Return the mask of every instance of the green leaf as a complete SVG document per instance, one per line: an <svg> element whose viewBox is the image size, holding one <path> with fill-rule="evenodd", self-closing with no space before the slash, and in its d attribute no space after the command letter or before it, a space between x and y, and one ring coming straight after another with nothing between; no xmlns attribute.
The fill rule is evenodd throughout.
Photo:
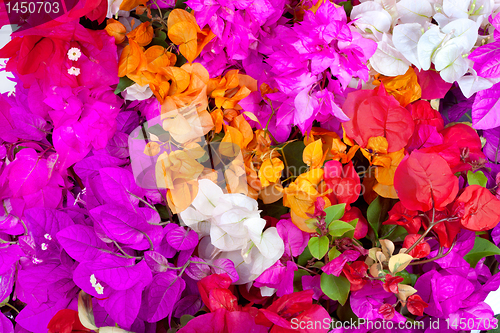
<svg viewBox="0 0 500 333"><path fill-rule="evenodd" d="M165 48L168 48L169 46L167 42L163 39L158 37L154 37L152 40L152 45L157 45L161 46Z"/></svg>
<svg viewBox="0 0 500 333"><path fill-rule="evenodd" d="M329 240L327 236L322 236L321 238L317 237L313 237L309 239L308 246L310 252L316 259L321 260L328 251L329 249Z"/></svg>
<svg viewBox="0 0 500 333"><path fill-rule="evenodd" d="M376 239L380 238L381 230L380 230L382 223L386 220L387 214L394 201L392 199L384 198L378 196L369 206L367 212L367 219L375 235Z"/></svg>
<svg viewBox="0 0 500 333"><path fill-rule="evenodd" d="M258 200L258 208L262 207L262 215L260 216L270 216L279 219L281 218L281 216L289 212L289 208L283 206L283 200L282 199L270 204L265 204L260 200Z"/></svg>
<svg viewBox="0 0 500 333"><path fill-rule="evenodd" d="M190 315L183 315L180 319L181 326L185 326L190 320L194 318L194 316Z"/></svg>
<svg viewBox="0 0 500 333"><path fill-rule="evenodd" d="M414 286L416 282L417 278L418 280L419 275L415 274L410 274L411 281L410 285Z"/></svg>
<svg viewBox="0 0 500 333"><path fill-rule="evenodd" d="M470 171L468 171L467 174L467 180L470 186L471 185L478 185L484 187L486 187L487 182L487 178L482 171L477 171L474 173L473 173Z"/></svg>
<svg viewBox="0 0 500 333"><path fill-rule="evenodd" d="M176 54L177 58L176 64L175 65L176 67L180 67L186 63L187 63L187 60L182 54L178 53L180 54Z"/></svg>
<svg viewBox="0 0 500 333"><path fill-rule="evenodd" d="M340 304L344 305L347 300L350 289L350 282L343 276L338 277L330 274L322 273L321 278L321 289L330 299L339 301Z"/></svg>
<svg viewBox="0 0 500 333"><path fill-rule="evenodd" d="M170 219L171 217L169 214L169 212L165 205L160 204L156 204L155 207L160 216L161 219L166 221Z"/></svg>
<svg viewBox="0 0 500 333"><path fill-rule="evenodd" d="M310 267L315 267L320 269L325 266L325 263L322 261L317 261Z"/></svg>
<svg viewBox="0 0 500 333"><path fill-rule="evenodd" d="M116 89L115 88L114 94L118 95L120 93L126 89L128 87L136 83L127 77L125 76L119 79L119 82Z"/></svg>
<svg viewBox="0 0 500 333"><path fill-rule="evenodd" d="M302 285L302 277L304 276L308 276L310 275L306 270L300 269L294 272L293 286L294 284L294 292L302 291L303 290Z"/></svg>
<svg viewBox="0 0 500 333"><path fill-rule="evenodd" d="M0 303L0 308L4 306L8 303L9 303L10 299L10 295L8 296L1 302Z"/></svg>
<svg viewBox="0 0 500 333"><path fill-rule="evenodd" d="M500 255L500 249L495 245L489 241L485 239L480 237L476 237L473 249L469 253L464 256L464 259L472 266L470 267L475 267L479 260L485 257L493 255Z"/></svg>
<svg viewBox="0 0 500 333"><path fill-rule="evenodd" d="M299 256L297 259L297 264L301 266L306 266L308 261L312 259L313 257L308 247L306 247L303 252Z"/></svg>
<svg viewBox="0 0 500 333"><path fill-rule="evenodd" d="M157 30L155 34L156 38L158 38L164 41L168 38L167 37L166 33L162 30Z"/></svg>
<svg viewBox="0 0 500 333"><path fill-rule="evenodd" d="M313 230L318 230L318 224L319 220L315 218L311 218L304 221L304 222L307 227Z"/></svg>
<svg viewBox="0 0 500 333"><path fill-rule="evenodd" d="M342 204L333 205L328 207L323 210L326 214L325 221L327 225L327 226L334 220L338 220L344 215L345 211L346 204L342 202Z"/></svg>
<svg viewBox="0 0 500 333"><path fill-rule="evenodd" d="M394 242L403 241L404 241L405 236L409 234L408 233L404 227L396 225L382 225L380 232L381 235L380 238L388 239Z"/></svg>
<svg viewBox="0 0 500 333"><path fill-rule="evenodd" d="M351 1L344 1L339 3L340 6L344 6L343 7L346 13L347 17L349 17L353 8Z"/></svg>
<svg viewBox="0 0 500 333"><path fill-rule="evenodd" d="M395 274L397 276L403 277L405 279L401 282L399 283L410 285L412 284L412 279L409 273L405 270L402 271Z"/></svg>
<svg viewBox="0 0 500 333"><path fill-rule="evenodd" d="M176 3L175 8L185 9L186 7L185 0L177 0Z"/></svg>
<svg viewBox="0 0 500 333"><path fill-rule="evenodd" d="M288 173L287 177L292 175L294 176L298 176L303 173L307 171L307 165L303 162L302 157L302 153L305 148L303 141L294 141L284 146L282 150L285 160L288 167L286 171Z"/></svg>
<svg viewBox="0 0 500 333"><path fill-rule="evenodd" d="M338 251L336 247L332 247L328 253L328 257L329 261L333 260L334 259L340 255L341 253L342 252Z"/></svg>
<svg viewBox="0 0 500 333"><path fill-rule="evenodd" d="M349 222L348 222L353 228L353 230L349 231L346 232L343 236L343 237L354 238L354 235L355 229L359 219L357 218L353 220Z"/></svg>
<svg viewBox="0 0 500 333"><path fill-rule="evenodd" d="M378 233L380 226L381 222L380 221L380 216L382 209L380 196L377 196L377 197L369 206L367 210L367 219L371 227L375 234L375 236L378 240Z"/></svg>
<svg viewBox="0 0 500 333"><path fill-rule="evenodd" d="M331 222L328 228L329 228L329 234L333 236L334 237L339 237L343 235L347 232L355 229L352 225L346 222L340 220L336 220L332 222Z"/></svg>

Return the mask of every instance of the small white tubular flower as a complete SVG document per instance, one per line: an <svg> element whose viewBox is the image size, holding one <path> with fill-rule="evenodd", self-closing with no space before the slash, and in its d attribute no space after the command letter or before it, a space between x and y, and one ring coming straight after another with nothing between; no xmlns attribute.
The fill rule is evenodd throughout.
<svg viewBox="0 0 500 333"><path fill-rule="evenodd" d="M73 61L77 61L81 56L82 54L79 48L73 47L69 49L67 53L68 58Z"/></svg>
<svg viewBox="0 0 500 333"><path fill-rule="evenodd" d="M101 295L104 293L104 288L99 282L98 284L96 278L94 274L93 273L90 277L90 281L92 286L100 296Z"/></svg>
<svg viewBox="0 0 500 333"><path fill-rule="evenodd" d="M46 243L42 243L41 245L41 249L44 251L48 249L48 245Z"/></svg>
<svg viewBox="0 0 500 333"><path fill-rule="evenodd" d="M95 286L97 282L97 281L94 274L93 273L90 277L90 280L92 287L96 287Z"/></svg>
<svg viewBox="0 0 500 333"><path fill-rule="evenodd" d="M44 238L48 240L52 240L52 239L51 235L47 233L47 234L44 235Z"/></svg>
<svg viewBox="0 0 500 333"><path fill-rule="evenodd" d="M94 287L96 291L99 295L102 295L104 293L104 289L102 285L99 283L97 283Z"/></svg>
<svg viewBox="0 0 500 333"><path fill-rule="evenodd" d="M68 69L68 73L71 75L77 76L80 75L80 68L72 67Z"/></svg>

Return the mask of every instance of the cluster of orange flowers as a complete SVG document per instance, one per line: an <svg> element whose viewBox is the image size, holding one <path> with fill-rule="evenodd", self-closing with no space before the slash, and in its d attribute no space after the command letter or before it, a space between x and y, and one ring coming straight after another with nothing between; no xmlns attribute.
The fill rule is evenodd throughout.
<svg viewBox="0 0 500 333"><path fill-rule="evenodd" d="M259 91L256 80L235 70L228 71L224 76L212 78L201 64L192 62L214 35L209 29L201 30L192 14L178 8L169 13L167 24L168 36L188 62L176 67L177 55L158 44L145 48L156 35L151 22L144 22L128 33L122 23L112 19L108 20L106 30L110 36L114 36L117 44L125 44L119 60L119 77L125 76L141 86L148 85L161 104L161 116L163 129L170 134L168 144L174 142L177 150L160 153L160 147L167 142L149 142L144 154L157 157L156 174L158 187L168 188L167 200L173 213L181 212L189 206L198 192L197 179L208 178L225 186L229 192L243 193L255 199L259 198L267 205L283 198L283 205L290 208L292 219L303 231L315 232L306 222L314 215L316 202L321 196L325 208L332 204L328 196L333 191L325 185L323 168L325 161L334 160L345 164L350 162L358 150L367 158L370 168L364 178L365 198L369 202L379 194L384 197L397 198L393 184L395 170L404 156L404 149L388 153L388 141L384 136L371 137L366 145L361 146L345 135L343 139L334 132L315 127L304 138L303 162L307 165L307 171L297 176L292 175L283 181L283 175L289 176L282 146L273 147L273 141L266 128L253 130L246 118L259 122L254 114L244 111L238 103L252 92ZM405 75L392 78L378 77L372 82L376 85L383 84L388 94L392 95L404 106L419 98L421 93L412 68ZM205 166L199 161L208 158L207 152L215 146L220 163L224 157L231 157L231 163L223 166L223 172ZM264 84L259 88L263 96L273 91ZM205 146L205 136L212 148Z"/></svg>

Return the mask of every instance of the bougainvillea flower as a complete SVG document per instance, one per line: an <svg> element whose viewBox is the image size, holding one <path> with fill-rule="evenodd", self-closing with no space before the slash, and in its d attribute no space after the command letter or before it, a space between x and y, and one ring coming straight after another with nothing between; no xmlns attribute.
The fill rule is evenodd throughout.
<svg viewBox="0 0 500 333"><path fill-rule="evenodd" d="M2 174L2 178L6 180L8 184L9 193L12 198L23 199L27 208L44 206L50 208L55 208L59 206L62 195L63 182L60 174L54 170L53 156L48 159L40 157L34 149L28 148L16 153L16 159L10 163Z"/></svg>
<svg viewBox="0 0 500 333"><path fill-rule="evenodd" d="M7 70L17 72L25 87L29 87L38 80L41 86L48 88L55 86L68 86L72 87L85 86L89 88L106 86L110 86L118 83L117 70L117 59L116 45L110 42L112 38L105 32L86 29L76 21L60 25L53 29L38 29L31 31L29 36L15 38L0 51L0 55L11 58L7 64ZM83 52L77 63L81 74L77 76L71 75L67 70L74 65L67 55L68 50L77 45Z"/></svg>
<svg viewBox="0 0 500 333"><path fill-rule="evenodd" d="M396 192L394 188L394 174L404 157L404 149L395 152L384 154L380 154L374 157L371 164L378 166L375 169L374 175L377 182L373 187L374 191L383 197L390 198L397 198Z"/></svg>
<svg viewBox="0 0 500 333"><path fill-rule="evenodd" d="M417 246L408 253L409 254L414 258L423 258L429 255L431 249L429 244L424 240L423 240L419 242ZM420 238L420 234L410 234L406 236L404 240L403 247L408 249L410 247Z"/></svg>
<svg viewBox="0 0 500 333"><path fill-rule="evenodd" d="M446 128L439 132L443 137L443 144L422 149L423 152L437 153L447 161L453 173L470 170L473 163L481 163L485 156L481 150L482 145L478 133L471 127L464 124L456 124Z"/></svg>
<svg viewBox="0 0 500 333"><path fill-rule="evenodd" d="M365 284L369 281L366 279L367 275L368 267L366 263L362 261L354 261L353 263L344 265L342 272L344 273L345 277L349 280L350 284L350 291L354 291L362 289Z"/></svg>
<svg viewBox="0 0 500 333"><path fill-rule="evenodd" d="M387 91L387 93L395 97L398 102L404 107L413 102L421 98L421 88L417 80L417 76L414 71L412 67L409 67L407 71L404 75L400 75L395 77L380 77L372 83L377 86L378 86L382 83Z"/></svg>
<svg viewBox="0 0 500 333"><path fill-rule="evenodd" d="M421 98L424 100L428 100L444 98L446 94L450 89L453 83L445 82L441 77L438 72L433 70L421 71L417 69L416 73L418 80L419 85L421 88Z"/></svg>
<svg viewBox="0 0 500 333"><path fill-rule="evenodd" d="M444 127L444 123L443 119L441 115L437 110L433 109L428 101L420 100L410 104L406 107L411 113L415 125L430 125L436 128L437 131L441 131Z"/></svg>
<svg viewBox="0 0 500 333"><path fill-rule="evenodd" d="M364 318L370 320L382 319L384 318L383 314L379 312L379 309L384 303L389 304L394 304L396 301L396 296L392 293L384 290L382 281L377 280L373 281L370 281L360 290L352 292L350 300L351 300L351 306L354 313L360 318ZM406 318L396 311L394 317L390 320L397 322L405 322Z"/></svg>
<svg viewBox="0 0 500 333"><path fill-rule="evenodd" d="M193 206L181 212L180 216L184 223L191 226L203 236L209 236L202 239L198 248L200 257L204 259L217 259L228 258L234 262L239 276L238 284L243 284L253 280L268 268L272 266L284 253L284 244L275 227L264 229L266 221L260 217L256 200L241 194L223 194L221 188L210 180L202 178L199 182L199 191L193 202ZM213 257L213 253L219 253L217 257Z"/></svg>
<svg viewBox="0 0 500 333"><path fill-rule="evenodd" d="M356 219L358 219L354 232L354 238L357 239L361 239L365 237L368 231L368 222L358 207L351 206L349 210L346 210L344 214L340 220L347 222L350 222Z"/></svg>
<svg viewBox="0 0 500 333"><path fill-rule="evenodd" d="M326 310L321 306L317 304L312 304L313 290L305 290L307 291L296 292L279 298L268 307L260 310L255 322L267 326L272 326L270 332L277 333L286 332L293 328L292 323L296 321L298 322L317 321L322 322L326 319L330 320L330 316ZM328 328L322 327L321 328L317 328L312 332L327 332Z"/></svg>
<svg viewBox="0 0 500 333"><path fill-rule="evenodd" d="M65 309L59 311L50 321L48 325L49 333L75 332L90 332L90 329L83 326L79 319L77 311L69 309Z"/></svg>
<svg viewBox="0 0 500 333"><path fill-rule="evenodd" d="M281 219L276 225L277 230L279 235L283 239L285 247L284 254L289 257L295 257L301 254L307 245L310 238L310 234L305 232L296 227L290 219Z"/></svg>
<svg viewBox="0 0 500 333"><path fill-rule="evenodd" d="M276 263L261 274L255 281L254 285L257 287L262 287L273 288L272 292L274 293L274 288L276 291L276 296L281 297L285 295L293 293L294 272L298 270L297 265L292 261L287 261L285 266L281 261L277 261ZM264 296L268 296L263 293L261 288L261 292Z"/></svg>
<svg viewBox="0 0 500 333"><path fill-rule="evenodd" d="M398 283L403 282L404 278L399 276L393 276L389 274L386 274L384 284L383 282L383 287L385 291L390 292L396 294L399 292L398 289Z"/></svg>
<svg viewBox="0 0 500 333"><path fill-rule="evenodd" d="M331 3L327 2L322 2L315 12L311 11L306 11L302 22L294 27L295 32L298 34L300 41L296 47L300 53L311 59L312 73L315 74L319 73L330 67L331 72L340 79L343 86L346 86L352 77L357 76L367 81L367 74L366 69L363 70L362 66L356 67L355 65L363 63L374 53L376 48L373 42L363 39L357 32L351 32L346 23L346 16L345 11ZM331 44L338 44L337 48L328 47ZM357 43L352 39L358 39L362 45ZM342 53L341 57L338 53Z"/></svg>
<svg viewBox="0 0 500 333"><path fill-rule="evenodd" d="M237 304L237 299L229 288L232 281L227 274L214 274L204 278L198 282L198 288L203 301L211 312L193 319L184 327L178 332L189 333L200 332L201 329L204 332L220 332L229 333L238 330L246 332L267 332L267 328L256 323L255 319L258 313L257 309L252 307L242 307Z"/></svg>
<svg viewBox="0 0 500 333"><path fill-rule="evenodd" d="M424 309L429 306L426 302L425 303L419 295L412 295L408 297L406 306L407 306L409 312L413 314L418 316L422 316L424 312Z"/></svg>
<svg viewBox="0 0 500 333"><path fill-rule="evenodd" d="M142 47L148 45L151 41L154 36L154 33L153 28L150 24L150 22L146 22L142 23L127 34L127 36L129 40L134 40L137 44L137 45Z"/></svg>
<svg viewBox="0 0 500 333"><path fill-rule="evenodd" d="M168 30L168 35L170 39L174 44L179 45L179 50L186 58L191 63L201 52L205 45L215 37L215 34L209 29L202 31L198 25L193 14L181 9L175 9L169 13L167 22Z"/></svg>
<svg viewBox="0 0 500 333"><path fill-rule="evenodd" d="M321 195L318 191L317 187L323 178L324 170L319 168L317 169L313 169L297 177L295 181L288 186L284 190L283 202L284 206L291 208L291 212L292 220L297 227L302 230L308 232L314 232L314 230L308 227L305 223L305 221L314 215L316 198ZM330 205L328 200L328 206Z"/></svg>
<svg viewBox="0 0 500 333"><path fill-rule="evenodd" d="M485 188L478 185L469 185L461 195L457 199L454 205L459 212L461 218L460 222L464 228L474 231L480 231L489 230L495 227L500 220L500 200L495 197L490 191Z"/></svg>
<svg viewBox="0 0 500 333"><path fill-rule="evenodd" d="M394 186L402 203L407 209L414 210L418 210L426 212L434 207L438 210L442 210L451 202L455 199L458 191L458 180L454 175L445 159L435 153L426 153L419 151L413 151L409 156L404 158L397 169L394 178Z"/></svg>
<svg viewBox="0 0 500 333"><path fill-rule="evenodd" d="M477 318L478 316L490 321L493 317L493 312L489 306L483 302L484 298L477 300L470 306L466 300L473 295L475 291L475 287L473 283L465 277L453 274L441 273L435 270L431 270L418 278L414 288L418 290L418 294L424 302L429 305L423 309L423 313L440 318L447 318L456 317L461 314L466 316L463 318ZM484 311L473 311L477 307L484 308Z"/></svg>
<svg viewBox="0 0 500 333"><path fill-rule="evenodd" d="M366 147L368 143L369 138L381 136L386 138L389 145L388 152L394 152L400 150L406 145L414 130L413 120L409 111L402 107L394 97L387 94L386 90L381 86L377 92L370 90L361 90L349 93L342 108L346 114L351 120L342 124L346 135L362 147Z"/></svg>
<svg viewBox="0 0 500 333"><path fill-rule="evenodd" d="M349 153L347 147L342 141L340 137L337 133L326 130L322 128L317 127L313 127L310 132L306 135L303 142L307 145L315 141L320 138L322 143L322 151L326 153L326 160L331 160L329 159L340 161L343 163L346 163L352 159L356 150L355 148L349 149Z"/></svg>
<svg viewBox="0 0 500 333"><path fill-rule="evenodd" d="M349 206L352 203L357 200L358 197L361 190L359 176L354 167L352 161L343 166L339 161L329 161L325 163L324 170L324 179L326 186L332 192L327 195L332 204L345 203Z"/></svg>
<svg viewBox="0 0 500 333"><path fill-rule="evenodd" d="M433 231L437 234L440 245L449 248L453 242L455 238L460 231L462 227L460 221L457 217L460 211L459 206L450 204L442 211L437 211L435 215L435 221L444 220L433 227ZM426 214L429 219L422 219L422 226L427 230L430 221L432 221L432 211L428 211Z"/></svg>
<svg viewBox="0 0 500 333"><path fill-rule="evenodd" d="M326 265L321 268L326 274L331 274L336 276L340 275L344 267L348 261L355 261L360 255L361 254L357 251L351 250L346 250L337 257L332 260L326 264Z"/></svg>

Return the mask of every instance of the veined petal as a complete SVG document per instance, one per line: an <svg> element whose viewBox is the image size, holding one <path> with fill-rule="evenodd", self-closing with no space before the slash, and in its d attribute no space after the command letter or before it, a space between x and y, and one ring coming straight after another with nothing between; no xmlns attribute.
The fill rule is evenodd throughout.
<svg viewBox="0 0 500 333"><path fill-rule="evenodd" d="M434 61L436 70L440 72L442 79L447 82L452 83L456 81L460 78L466 73L468 69L468 65L466 60L462 57L463 51L462 47L453 43L451 43L444 46L444 47L437 51L435 61Z"/></svg>
<svg viewBox="0 0 500 333"><path fill-rule="evenodd" d="M213 211L219 200L222 197L223 193L222 189L217 185L211 181L207 179L202 179L198 181L199 185L198 193L194 200L193 199L192 205L199 211L208 216L212 215Z"/></svg>
<svg viewBox="0 0 500 333"><path fill-rule="evenodd" d="M431 26L422 36L418 41L417 50L419 62L423 70L428 70L430 67L432 59L436 50L444 41L446 37L446 34L441 33L437 26Z"/></svg>
<svg viewBox="0 0 500 333"><path fill-rule="evenodd" d="M421 68L420 63L418 57L418 53L417 48L419 40L422 36L424 31L422 27L419 23L409 23L405 24L397 25L393 30L393 35L392 40L396 49L404 55L406 59L416 66L419 70Z"/></svg>

